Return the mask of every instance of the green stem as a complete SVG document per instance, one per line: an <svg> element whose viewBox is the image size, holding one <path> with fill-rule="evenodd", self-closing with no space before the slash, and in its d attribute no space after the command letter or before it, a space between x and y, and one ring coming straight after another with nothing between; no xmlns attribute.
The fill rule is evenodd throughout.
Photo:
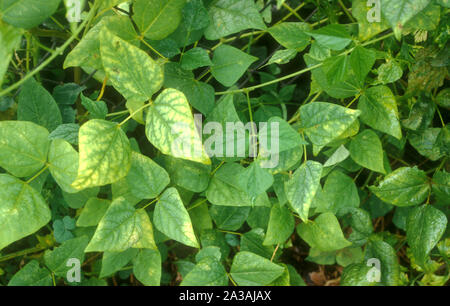
<svg viewBox="0 0 450 306"><path fill-rule="evenodd" d="M145 40L142 36L138 39L142 42L150 49L156 54L160 57L166 61L168 61L168 58L167 58L160 53L155 49L148 43Z"/></svg>
<svg viewBox="0 0 450 306"><path fill-rule="evenodd" d="M123 125L133 117L133 116L141 111L146 108L152 105L152 102L148 103L139 108L135 111L132 113L125 119L120 123L119 122L119 127Z"/></svg>
<svg viewBox="0 0 450 306"><path fill-rule="evenodd" d="M349 11L343 3L342 0L338 0L338 2L344 11L345 13L354 24L356 21L352 15L351 15Z"/></svg>
<svg viewBox="0 0 450 306"><path fill-rule="evenodd" d="M230 274L231 273L227 273L227 275L230 280L234 286L238 286L236 283L232 278Z"/></svg>
<svg viewBox="0 0 450 306"><path fill-rule="evenodd" d="M221 163L212 171L210 175L213 176L217 171L225 162L226 161L221 161Z"/></svg>
<svg viewBox="0 0 450 306"><path fill-rule="evenodd" d="M347 108L349 108L361 95L362 94L358 94L346 107Z"/></svg>
<svg viewBox="0 0 450 306"><path fill-rule="evenodd" d="M242 236L243 234L236 232L224 230L218 229L218 231L234 235Z"/></svg>
<svg viewBox="0 0 450 306"><path fill-rule="evenodd" d="M204 199L191 206L187 208L187 211L191 210L205 203L206 201L207 203L207 199Z"/></svg>
<svg viewBox="0 0 450 306"><path fill-rule="evenodd" d="M318 64L301 70L285 76L274 80L253 86L245 88L214 93L217 95L222 95L239 93L249 91L251 91L274 84L278 83L285 80L301 75L314 69L321 67L323 64L323 62ZM392 33L383 36L379 38L369 41L365 43L361 44L361 46L366 46L377 42L386 38L395 35ZM352 48L345 51L338 55L339 56L345 55L350 53L356 48Z"/></svg>
<svg viewBox="0 0 450 306"><path fill-rule="evenodd" d="M46 247L34 247L32 248L31 248L16 252L0 257L0 262L7 261L11 259L13 259L20 256L24 256L32 253L36 253L42 251L46 249Z"/></svg>
<svg viewBox="0 0 450 306"><path fill-rule="evenodd" d="M297 13L298 12L293 10L295 9L293 9L285 2L283 2L282 6L286 8L289 11L298 19L303 22L305 20Z"/></svg>
<svg viewBox="0 0 450 306"><path fill-rule="evenodd" d="M321 67L324 64L322 63L315 65L301 70L285 76L274 80L257 85L249 87L236 90L232 90L223 92L218 92L214 94L218 95L222 95L239 93L247 91L251 91L274 84L278 83L284 80L286 80L305 73L314 69Z"/></svg>
<svg viewBox="0 0 450 306"><path fill-rule="evenodd" d="M145 210L146 208L159 200L158 196L157 198L156 198L142 207L142 210Z"/></svg>
<svg viewBox="0 0 450 306"><path fill-rule="evenodd" d="M36 174L25 183L28 184L30 183L35 179L40 176L43 172L49 168L49 164L46 164L45 167L44 167Z"/></svg>

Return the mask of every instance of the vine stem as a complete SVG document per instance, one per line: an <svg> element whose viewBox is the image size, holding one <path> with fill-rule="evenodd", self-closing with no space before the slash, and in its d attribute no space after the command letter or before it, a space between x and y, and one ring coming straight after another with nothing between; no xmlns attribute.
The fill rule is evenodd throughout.
<svg viewBox="0 0 450 306"><path fill-rule="evenodd" d="M215 93L215 95L222 95L240 93L248 91L251 91L274 84L278 83L285 80L292 78L310 71L318 68L322 66L323 62L318 64L301 70L285 76L274 80L263 83L253 86L245 88L220 92ZM361 44L361 46L366 46L377 42L385 39L394 35L394 33L390 33L373 40L369 41L365 43ZM342 56L351 53L355 48L355 47L341 53L337 56Z"/></svg>
<svg viewBox="0 0 450 306"><path fill-rule="evenodd" d="M276 247L271 257L270 261L273 262L274 259L277 252L279 248L280 244L278 243L276 246Z"/></svg>
<svg viewBox="0 0 450 306"><path fill-rule="evenodd" d="M317 68L321 67L324 64L322 63L315 65L301 70L285 76L274 80L249 87L240 89L221 92L218 92L214 94L217 95L221 95L232 94L251 91L274 84L278 83L284 80L292 78L298 75L300 75Z"/></svg>
<svg viewBox="0 0 450 306"><path fill-rule="evenodd" d="M238 286L234 280L232 278L230 274L230 273L227 272L227 275L229 279L232 283L234 286Z"/></svg>
<svg viewBox="0 0 450 306"><path fill-rule="evenodd" d="M148 43L145 40L143 36L139 36L138 39L145 45L161 58L166 61L168 61L168 58L164 56L154 48Z"/></svg>
<svg viewBox="0 0 450 306"><path fill-rule="evenodd" d="M119 122L119 127L121 126L131 119L134 115L138 113L144 109L152 105L153 104L150 100L150 103L145 104L141 107L139 108L135 111L131 113L130 114L130 115L120 123Z"/></svg>
<svg viewBox="0 0 450 306"><path fill-rule="evenodd" d="M32 253L36 253L44 250L48 248L44 247L34 247L32 248L31 248L16 252L0 257L0 262L6 261L20 256L24 256Z"/></svg>
<svg viewBox="0 0 450 306"><path fill-rule="evenodd" d="M49 168L49 164L47 163L41 170L26 182L26 184L29 184L30 183L39 176L46 170Z"/></svg>
<svg viewBox="0 0 450 306"><path fill-rule="evenodd" d="M191 206L187 208L187 211L191 210L207 202L207 199L204 199Z"/></svg>
<svg viewBox="0 0 450 306"><path fill-rule="evenodd" d="M348 108L361 96L361 95L362 94L357 94L353 100L345 107Z"/></svg>
<svg viewBox="0 0 450 306"><path fill-rule="evenodd" d="M22 79L8 87L0 92L0 97L1 97L22 85L25 82L39 72L45 67L53 61L57 56L61 55L64 51L76 38L81 31L88 23L94 15L95 11L97 7L97 1L96 1L90 11L87 17L74 32L66 42L61 46L54 50L50 56L37 67L32 71L25 75Z"/></svg>
<svg viewBox="0 0 450 306"><path fill-rule="evenodd" d="M96 100L96 101L100 101L102 98L104 94L108 78L106 75L102 84L101 90Z"/></svg>
<svg viewBox="0 0 450 306"><path fill-rule="evenodd" d="M347 16L348 16L351 21L355 23L356 21L352 15L346 7L342 1L343 0L338 0L338 2L344 11Z"/></svg>
<svg viewBox="0 0 450 306"><path fill-rule="evenodd" d="M146 208L159 200L159 197L158 197L154 199L153 200L142 207L142 210L145 210Z"/></svg>

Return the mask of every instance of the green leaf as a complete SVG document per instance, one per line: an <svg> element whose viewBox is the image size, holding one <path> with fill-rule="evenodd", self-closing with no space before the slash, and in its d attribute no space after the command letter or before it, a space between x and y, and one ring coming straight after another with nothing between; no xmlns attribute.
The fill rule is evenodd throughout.
<svg viewBox="0 0 450 306"><path fill-rule="evenodd" d="M358 164L370 170L382 173L386 173L383 163L383 151L382 144L380 140L375 132L369 129L362 132L352 139L349 150L351 158Z"/></svg>
<svg viewBox="0 0 450 306"><path fill-rule="evenodd" d="M436 97L435 102L440 106L447 109L450 109L450 88L446 88L446 89L441 90L437 96Z"/></svg>
<svg viewBox="0 0 450 306"><path fill-rule="evenodd" d="M133 262L133 273L138 280L146 286L159 286L161 278L161 258L160 254L158 250L146 249L141 249L136 257Z"/></svg>
<svg viewBox="0 0 450 306"><path fill-rule="evenodd" d="M81 66L82 68L91 72L96 69L104 73L102 60L100 50L101 34L106 31L110 31L122 39L134 45L138 45L139 43L138 36L129 17L127 16L105 16L94 26L89 31L86 35L67 56L63 64L63 68ZM105 78L103 76L99 78Z"/></svg>
<svg viewBox="0 0 450 306"><path fill-rule="evenodd" d="M252 253L244 251L236 254L233 261L230 273L234 281L240 286L262 286L267 285L276 279L284 272L284 268L278 265L273 263L267 259Z"/></svg>
<svg viewBox="0 0 450 306"><path fill-rule="evenodd" d="M281 206L276 203L272 207L270 213L270 217L269 221L266 235L264 240L263 245L273 245L286 242L286 241L293 232L295 227L295 221L294 217L286 206Z"/></svg>
<svg viewBox="0 0 450 306"><path fill-rule="evenodd" d="M359 31L359 37L360 41L365 41L379 33L383 32L385 30L389 27L387 22L383 16L381 15L380 2L375 1L371 2L371 6L366 0L352 0L352 15L356 18L358 22Z"/></svg>
<svg viewBox="0 0 450 306"><path fill-rule="evenodd" d="M245 72L252 63L258 60L258 58L250 55L232 46L223 44L214 51L213 64L211 67L211 72L215 79L219 82L225 86L229 87L236 83Z"/></svg>
<svg viewBox="0 0 450 306"><path fill-rule="evenodd" d="M2 58L0 65L0 85L2 84L3 78L6 72L13 54L13 50L17 48L20 42L23 33L22 29L19 29L4 23L0 20L0 58Z"/></svg>
<svg viewBox="0 0 450 306"><path fill-rule="evenodd" d="M210 113L214 107L215 101L214 88L210 85L206 83L197 81L194 77L193 72L181 69L180 64L171 62L166 64L165 63L164 76L165 74L164 83L165 88L174 88L184 93L190 105L191 105L202 113L206 115Z"/></svg>
<svg viewBox="0 0 450 306"><path fill-rule="evenodd" d="M338 221L334 214L328 212L320 215L313 221L305 223L300 223L297 228L297 232L301 238L307 242L312 247L324 252L334 251L342 249L351 245L349 241L345 239Z"/></svg>
<svg viewBox="0 0 450 306"><path fill-rule="evenodd" d="M340 78L334 80L335 84L330 83L328 79L332 79L332 75L330 73L326 74L325 67L318 67L312 70L312 77L313 85L311 94L322 90L332 97L337 99L348 98L357 95L359 92L357 80L354 78L350 78L350 74L348 73L344 75L344 79ZM304 59L308 67L312 67L320 64L325 60L330 57L330 49L323 47L316 43L313 43L312 46L316 46L315 48L311 48L311 52L304 55Z"/></svg>
<svg viewBox="0 0 450 306"><path fill-rule="evenodd" d="M175 158L168 156L164 156L164 167L169 174L171 181L177 185L188 190L195 192L203 192L208 186L210 180L211 166L183 159Z"/></svg>
<svg viewBox="0 0 450 306"><path fill-rule="evenodd" d="M291 49L288 49L284 50L280 50L276 51L267 63L263 67L273 64L285 64L289 63L291 59L292 59L296 56L298 52L295 50Z"/></svg>
<svg viewBox="0 0 450 306"><path fill-rule="evenodd" d="M269 259L271 259L274 253L274 249L275 249L273 245L263 245L265 238L265 234L263 228L254 228L241 236L240 243L240 251L247 251L263 257ZM275 260L279 257L280 253L274 257Z"/></svg>
<svg viewBox="0 0 450 306"><path fill-rule="evenodd" d="M30 121L46 128L51 132L62 123L62 119L60 111L54 99L49 92L32 78L31 77L21 88L19 99L17 113L17 119L21 121Z"/></svg>
<svg viewBox="0 0 450 306"><path fill-rule="evenodd" d="M7 286L52 286L52 278L50 273L47 269L39 267L39 262L36 260L32 260L26 264L23 268L12 277Z"/></svg>
<svg viewBox="0 0 450 306"><path fill-rule="evenodd" d="M66 278L67 273L72 267L67 265L68 261L73 258L78 259L82 264L84 260L84 251L89 241L88 236L82 236L80 237L65 241L62 245L53 249L52 251L48 250L45 252L44 257L45 265L57 276Z"/></svg>
<svg viewBox="0 0 450 306"><path fill-rule="evenodd" d="M131 149L129 141L125 133L122 131L121 126L116 123L97 119L93 119L81 126L79 133L79 165L77 179L71 184L74 189L81 190L90 187L101 186L113 183L124 177L128 174L131 164Z"/></svg>
<svg viewBox="0 0 450 306"><path fill-rule="evenodd" d="M411 248L414 257L418 264L423 267L426 263L427 257L433 248L434 248L441 238L446 230L447 226L447 218L443 212L429 205L423 205L413 209L409 214L406 224L406 234L408 243Z"/></svg>
<svg viewBox="0 0 450 306"><path fill-rule="evenodd" d="M170 155L174 157L182 158L206 164L211 164L210 159L206 154L195 126L191 110L186 98L182 92L174 89L165 89L151 105L148 111L146 119L146 135L150 142L164 154Z"/></svg>
<svg viewBox="0 0 450 306"><path fill-rule="evenodd" d="M270 117L266 125L262 127L260 126L258 139L266 139L268 143L266 144L267 150L272 151L272 145L270 139L277 137L278 139L279 152L283 152L300 146L307 143L303 141L299 133L288 123L284 120L279 117ZM278 130L278 134L272 135L272 127Z"/></svg>
<svg viewBox="0 0 450 306"><path fill-rule="evenodd" d="M210 19L207 11L202 0L189 0L183 8L182 13L182 21L177 29L168 37L174 40L179 47L183 48L188 45L192 44L201 39L203 35L205 29L210 23Z"/></svg>
<svg viewBox="0 0 450 306"><path fill-rule="evenodd" d="M306 286L306 283L293 266L288 264L289 265L286 265L289 272L290 284L290 286Z"/></svg>
<svg viewBox="0 0 450 306"><path fill-rule="evenodd" d="M294 49L298 52L302 51L309 45L310 41L310 37L305 31L311 30L309 24L301 22L283 22L268 29L268 31L276 41L284 47L288 49Z"/></svg>
<svg viewBox="0 0 450 306"><path fill-rule="evenodd" d="M448 205L450 204L450 175L448 172L444 171L438 171L433 175L432 184L432 189L435 196L438 200Z"/></svg>
<svg viewBox="0 0 450 306"><path fill-rule="evenodd" d="M53 89L52 95L54 99L58 105L73 105L75 104L78 97L86 87L85 86L81 86L75 83L66 83L64 84L55 86Z"/></svg>
<svg viewBox="0 0 450 306"><path fill-rule="evenodd" d="M106 103L102 101L94 101L86 97L82 94L80 95L81 99L81 103L86 109L89 113L89 118L92 119L105 119L107 114L108 114L108 109Z"/></svg>
<svg viewBox="0 0 450 306"><path fill-rule="evenodd" d="M0 232L0 250L12 243L29 235L37 231L44 226L50 221L51 214L47 204L40 194L32 187L18 179L7 174L0 174L0 199L2 199L0 203L0 222L2 229Z"/></svg>
<svg viewBox="0 0 450 306"><path fill-rule="evenodd" d="M336 165L345 160L350 156L350 152L346 149L344 145L341 145L335 150L333 154L329 157L327 161L325 162L324 167L328 167Z"/></svg>
<svg viewBox="0 0 450 306"><path fill-rule="evenodd" d="M50 172L55 180L61 188L63 190L68 193L76 193L78 189L74 189L71 185L77 177L78 166L79 160L78 152L73 148L71 144L62 139L56 139L51 142L49 150L48 157L48 164Z"/></svg>
<svg viewBox="0 0 450 306"><path fill-rule="evenodd" d="M366 77L369 73L374 64L376 59L376 55L374 51L370 50L360 46L357 46L351 54L349 59L351 67L356 77L359 81L360 85L363 86Z"/></svg>
<svg viewBox="0 0 450 306"><path fill-rule="evenodd" d="M402 135L396 101L394 96L389 88L385 86L378 86L367 89L361 97L358 104L358 108L361 112L361 118L362 122L375 129L393 136L398 139L402 139Z"/></svg>
<svg viewBox="0 0 450 306"><path fill-rule="evenodd" d="M102 278L109 276L118 271L130 262L134 258L135 258L139 251L138 249L130 248L122 252L113 252L105 251L103 255L100 274L99 277Z"/></svg>
<svg viewBox="0 0 450 306"><path fill-rule="evenodd" d="M350 223L353 230L367 237L368 237L372 234L374 230L370 215L366 210L358 208L355 208L351 210L351 216Z"/></svg>
<svg viewBox="0 0 450 306"><path fill-rule="evenodd" d="M346 266L344 269L341 277L340 286L373 286L378 283L369 281L369 277L372 267L361 263L356 263Z"/></svg>
<svg viewBox="0 0 450 306"><path fill-rule="evenodd" d="M400 267L396 253L393 247L389 244L383 241L377 240L369 242L366 248L366 258L374 258L380 260L381 276L381 281L383 285L388 286L398 286L400 283Z"/></svg>
<svg viewBox="0 0 450 306"><path fill-rule="evenodd" d="M205 199L198 199L191 205L196 205L190 209L189 210L189 214L195 231L200 233L205 229L212 229L213 227L212 221L208 210L208 204L203 200ZM201 200L204 204L198 204Z"/></svg>
<svg viewBox="0 0 450 306"><path fill-rule="evenodd" d="M197 263L193 269L184 277L182 282L181 282L180 286L228 286L228 277L226 271L221 263L216 258L212 257L205 257Z"/></svg>
<svg viewBox="0 0 450 306"><path fill-rule="evenodd" d="M131 166L130 170L125 178L118 182L123 184L122 187L127 189L133 197L140 199L149 199L156 198L164 189L168 185L170 181L168 173L160 166L148 157L144 155L132 151Z"/></svg>
<svg viewBox="0 0 450 306"><path fill-rule="evenodd" d="M280 265L284 267L284 270L281 276L280 276L268 285L269 286L290 286L290 274L286 264L282 264Z"/></svg>
<svg viewBox="0 0 450 306"><path fill-rule="evenodd" d="M244 223L248 217L251 207L227 206L212 205L209 210L209 214L218 228L224 230L235 231L239 229Z"/></svg>
<svg viewBox="0 0 450 306"><path fill-rule="evenodd" d="M240 177L245 170L241 165L234 163L226 163L216 172L212 179L206 192L206 196L209 202L215 205L230 206L270 206L266 192L255 198L250 197L242 183L242 180L236 180L236 177Z"/></svg>
<svg viewBox="0 0 450 306"><path fill-rule="evenodd" d="M349 212L354 208L359 206L360 201L357 188L352 178L337 170L329 174L325 183L322 196L323 198L323 202L328 206L324 207L320 205L317 207L315 212L331 212L339 217L343 216Z"/></svg>
<svg viewBox="0 0 450 306"><path fill-rule="evenodd" d="M339 51L345 48L352 40L345 26L340 24L331 24L317 30L311 31L308 34L312 35L317 42L322 45L336 51Z"/></svg>
<svg viewBox="0 0 450 306"><path fill-rule="evenodd" d="M62 139L74 145L78 145L78 135L80 126L78 124L72 123L66 123L68 124L63 124L59 125L56 129L49 134L48 139L53 140L58 139Z"/></svg>
<svg viewBox="0 0 450 306"><path fill-rule="evenodd" d="M199 248L199 245L193 229L190 217L181 199L177 189L171 187L162 194L156 205L153 217L153 221L157 229L170 238L189 246Z"/></svg>
<svg viewBox="0 0 450 306"><path fill-rule="evenodd" d="M17 121L0 121L0 166L13 175L19 177L25 177L33 175L45 166L49 147L48 132L46 129L31 122Z"/></svg>
<svg viewBox="0 0 450 306"><path fill-rule="evenodd" d="M428 158L433 161L439 160L442 157L446 155L444 151L445 149L441 148L438 141L443 132L445 133L444 129L436 128L428 128L418 133L413 133L415 132L408 133L408 139L410 144L422 155Z"/></svg>
<svg viewBox="0 0 450 306"><path fill-rule="evenodd" d="M99 192L100 188L98 187L92 187L94 188L90 188L82 190L76 193L67 193L63 191L62 193L65 201L66 201L70 208L77 209L78 209L84 206L89 199L93 197L96 197Z"/></svg>
<svg viewBox="0 0 450 306"><path fill-rule="evenodd" d="M360 111L350 109L334 104L323 102L314 102L301 107L300 110L301 125L305 133L309 138L313 144L321 146L327 145L329 143L346 131L354 122L360 114Z"/></svg>
<svg viewBox="0 0 450 306"><path fill-rule="evenodd" d="M266 170L261 168L258 163L253 163L245 169L238 179L241 180L243 186L247 193L251 198L255 198L262 194L273 185L274 180L272 175Z"/></svg>
<svg viewBox="0 0 450 306"><path fill-rule="evenodd" d="M96 198L90 198L85 205L77 221L76 225L79 227L84 227L97 226L100 221L105 214L109 207L111 202L107 200Z"/></svg>
<svg viewBox="0 0 450 306"><path fill-rule="evenodd" d="M53 234L56 242L61 243L62 243L73 238L75 236L71 233L75 228L75 220L68 216L66 216L61 219L58 219L53 222Z"/></svg>
<svg viewBox="0 0 450 306"><path fill-rule="evenodd" d="M341 84L347 80L349 76L349 65L350 67L349 57L346 55L338 55L340 56L335 56L327 58L323 63L322 69L325 73L328 83L332 86L336 85ZM361 83L360 79L357 80Z"/></svg>
<svg viewBox="0 0 450 306"><path fill-rule="evenodd" d="M0 12L4 21L16 27L28 29L35 27L55 13L61 0L50 0L43 2L39 0L6 0L0 2Z"/></svg>
<svg viewBox="0 0 450 306"><path fill-rule="evenodd" d="M220 248L222 255L221 260L223 260L229 256L230 252L230 247L226 240L225 239L224 233L214 229L206 229L202 231L200 238L202 247L205 248L209 246L216 246Z"/></svg>
<svg viewBox="0 0 450 306"><path fill-rule="evenodd" d="M173 32L178 26L181 20L183 7L187 0L136 0L133 6L134 12L133 19L142 34L147 38L153 40L159 40L163 39Z"/></svg>
<svg viewBox="0 0 450 306"><path fill-rule="evenodd" d="M101 43L100 44L101 57L105 71L114 87L127 99L139 99L143 101L151 99L152 95L161 88L163 81L163 68L157 63L144 51L115 35L107 30L103 30L100 36Z"/></svg>
<svg viewBox="0 0 450 306"><path fill-rule="evenodd" d="M206 66L210 66L213 64L212 63L206 50L198 47L196 48L191 49L184 54L182 59L181 62L181 68L187 70L193 70L202 67Z"/></svg>
<svg viewBox="0 0 450 306"><path fill-rule="evenodd" d="M231 162L244 159L245 157L249 155L249 148L248 148L250 140L249 135L249 131L239 117L235 107L233 95L224 95L217 103L217 104L207 118L207 123L212 122L212 125L205 125L205 129L203 130L203 134L213 134L205 140L205 148L209 154L214 156L220 160ZM244 132L235 132L239 128L243 128ZM219 125L223 133L219 133L216 129L220 130ZM229 127L227 128L227 122Z"/></svg>
<svg viewBox="0 0 450 306"><path fill-rule="evenodd" d="M421 11L429 4L430 0L381 0L381 7L382 13L390 25L394 30L394 32L399 31L401 34L401 30L406 23L408 21L417 14Z"/></svg>
<svg viewBox="0 0 450 306"><path fill-rule="evenodd" d="M422 203L427 197L430 191L430 185L425 172L415 167L402 167L385 176L385 177L378 186L370 186L369 188L377 197L386 202L400 207L417 205Z"/></svg>
<svg viewBox="0 0 450 306"><path fill-rule="evenodd" d="M195 258L196 262L200 262L203 259L208 257L212 257L220 261L220 260L222 256L220 248L216 246L209 246L205 248L203 248L196 254Z"/></svg>
<svg viewBox="0 0 450 306"><path fill-rule="evenodd" d="M304 222L308 222L309 211L312 202L320 185L320 180L322 172L322 166L320 163L313 161L307 161L295 171L292 177L285 184L285 189L287 198L292 207L299 215Z"/></svg>
<svg viewBox="0 0 450 306"><path fill-rule="evenodd" d="M341 266L345 267L351 264L356 263L360 263L363 258L363 252L361 248L359 247L349 247L341 250L336 253L336 262Z"/></svg>
<svg viewBox="0 0 450 306"><path fill-rule="evenodd" d="M377 71L378 73L378 81L379 81L383 84L393 83L399 80L402 76L403 75L403 71L400 65L396 62L392 60L390 60L379 67Z"/></svg>
<svg viewBox="0 0 450 306"><path fill-rule="evenodd" d="M154 241L152 224L145 210L139 209L137 210L121 197L114 200L109 207L99 224L94 235L86 248L85 252L102 252L106 251L119 252L124 251L130 247L137 248L142 248L157 249Z"/></svg>
<svg viewBox="0 0 450 306"><path fill-rule="evenodd" d="M214 0L209 8L209 12L211 23L206 29L205 34L206 39L210 40L214 40L251 28L260 30L264 30L266 27L256 5L253 0L250 1L246 0Z"/></svg>

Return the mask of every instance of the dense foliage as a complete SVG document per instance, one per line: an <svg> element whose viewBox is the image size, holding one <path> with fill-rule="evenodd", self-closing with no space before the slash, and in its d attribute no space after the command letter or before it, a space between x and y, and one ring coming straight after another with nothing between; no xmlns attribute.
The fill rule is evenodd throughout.
<svg viewBox="0 0 450 306"><path fill-rule="evenodd" d="M449 0L255 0L112 0L78 1L0 0L0 259L0 284L7 285L329 285L445 285L449 280L450 239L447 224L450 200L450 134L447 111L450 107L450 92L447 87L449 56ZM227 123L256 123L259 130L247 130L240 138L278 139L278 151L260 150L257 156L251 155L249 141L244 140L244 154L211 156L206 148L213 130L197 132L212 122L224 128ZM214 140L215 153L236 152L240 145L228 140L235 134L228 131ZM198 154L194 154L179 141L180 137L194 146ZM278 161L274 168L263 166L270 158ZM81 273L80 283L76 281L77 267Z"/></svg>

